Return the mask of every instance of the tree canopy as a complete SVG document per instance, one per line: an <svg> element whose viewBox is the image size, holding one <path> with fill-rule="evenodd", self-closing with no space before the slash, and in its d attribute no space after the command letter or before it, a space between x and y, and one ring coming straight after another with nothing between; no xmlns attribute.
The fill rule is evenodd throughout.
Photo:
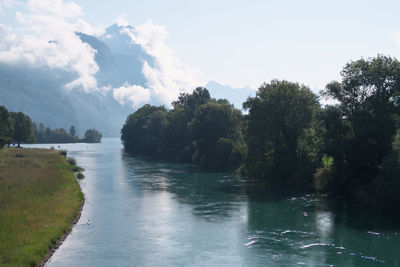
<svg viewBox="0 0 400 267"><path fill-rule="evenodd" d="M184 93L179 96L178 100L172 103L173 109L168 111L163 107L159 107L147 105L139 109L128 117L121 131L121 138L127 151L139 155L152 156L167 159L173 159L178 161L198 163L203 166L215 169L234 168L236 164L240 164L235 153L240 154L237 148L239 144L243 143L241 130L242 124L242 116L240 111L235 109L227 100L216 100L211 98L207 89L199 87L190 94ZM215 155L219 155L215 161Z"/></svg>
<svg viewBox="0 0 400 267"><path fill-rule="evenodd" d="M12 120L8 111L4 106L0 106L0 149L4 147L4 145L11 143L12 141L14 127L12 121Z"/></svg>
<svg viewBox="0 0 400 267"><path fill-rule="evenodd" d="M96 129L92 128L93 129L88 129L85 133L83 139L81 141L88 143L100 143L102 138L102 134L98 131Z"/></svg>
<svg viewBox="0 0 400 267"><path fill-rule="evenodd" d="M299 141L306 129L310 126L314 115L319 106L318 100L316 95L312 93L310 89L302 85L286 81L273 80L269 84L265 83L261 85L257 92L256 97L250 98L243 104L244 108L249 109L249 114L247 118L248 127L246 136L248 148L247 169L249 175L256 178L261 179L272 185L285 185L292 179L299 168Z"/></svg>
<svg viewBox="0 0 400 267"><path fill-rule="evenodd" d="M212 99L206 88L198 87L191 93L183 93L172 104L172 109L168 110L164 107L144 106L128 117L122 129L122 140L127 151L135 154L177 161L192 162L213 170L234 171L268 186L284 189L296 188L300 190L324 192L331 198L343 199L350 203L391 211L400 209L400 124L400 62L395 58L379 55L377 57L348 62L343 68L341 81L334 81L328 84L322 96L333 98L337 104L321 107L318 97L306 86L283 80L274 80L259 87L255 97L251 97L242 105L249 113L244 115L227 101Z"/></svg>
<svg viewBox="0 0 400 267"><path fill-rule="evenodd" d="M13 139L16 143L17 142L19 148L21 142L34 142L35 140L32 123L30 117L21 112L11 112L10 115L12 119L14 131L13 132Z"/></svg>

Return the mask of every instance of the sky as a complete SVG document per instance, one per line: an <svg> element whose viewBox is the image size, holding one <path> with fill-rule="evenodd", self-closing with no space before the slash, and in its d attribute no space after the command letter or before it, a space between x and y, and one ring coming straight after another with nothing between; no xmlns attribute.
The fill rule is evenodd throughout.
<svg viewBox="0 0 400 267"><path fill-rule="evenodd" d="M116 22L136 26L148 25L140 29L161 32L160 53L167 51L169 58L177 64L168 64L164 66L172 68L178 64L188 70L196 83L205 83L211 80L237 88L249 86L255 90L263 82L267 82L273 79L283 79L308 85L316 93L331 81L340 79L340 72L344 65L351 60L372 57L381 54L400 57L400 1L396 1L288 0L271 1L265 0L205 0L199 1L185 0L152 0L140 1L116 0L110 1L88 0L63 1L59 0L0 0L0 47L0 57L9 59L13 45L9 38L20 39L43 34L43 30L32 27L32 23L42 19L42 24L51 23L50 18L31 18L36 15L51 14L55 17L61 18L65 23L54 24L67 31L74 25L93 34L99 34L107 27ZM86 84L88 90L96 84L91 78L97 70L90 58L79 60L85 52L94 53L86 47L79 47L72 58L66 55L64 62L58 63L54 58L60 51L47 55L42 50L41 57L45 55L47 64L60 65L70 68L79 73L80 80L68 86L82 85ZM47 34L55 33L57 29L50 29ZM148 38L154 38L155 34L144 35ZM168 81L180 79L176 75ZM38 48L29 47L30 51ZM32 34L21 34L28 31Z"/></svg>

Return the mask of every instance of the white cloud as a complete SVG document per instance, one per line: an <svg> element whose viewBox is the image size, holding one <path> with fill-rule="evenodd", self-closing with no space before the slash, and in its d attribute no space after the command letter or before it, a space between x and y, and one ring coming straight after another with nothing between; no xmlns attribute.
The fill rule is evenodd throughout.
<svg viewBox="0 0 400 267"><path fill-rule="evenodd" d="M77 18L81 13L81 8L73 2L64 2L60 0L31 0L25 5L29 12L25 13L17 12L16 16L17 20L21 23L22 27L14 31L9 27L2 25L0 27L0 61L12 64L33 64L36 66L47 66L51 68L59 68L76 73L78 78L65 85L67 89L80 88L86 91L98 90L97 85L97 81L94 77L99 68L94 59L96 51L87 44L82 42L79 37L74 33L77 31L77 25L85 25L84 21ZM75 18L75 22L70 22L66 20Z"/></svg>
<svg viewBox="0 0 400 267"><path fill-rule="evenodd" d="M76 30L83 33L95 36L99 36L105 33L105 27L101 26L99 27L95 27L91 25L87 22L82 19L78 18L77 23L75 25Z"/></svg>
<svg viewBox="0 0 400 267"><path fill-rule="evenodd" d="M21 26L13 29L5 25L0 25L0 62L12 64L29 64L36 67L46 67L63 69L76 74L78 78L65 84L65 88L70 89L79 88L87 92L97 90L104 93L112 90L114 98L121 103L131 103L135 106L153 99L168 105L177 98L180 92L189 92L199 85L198 73L175 57L170 47L165 44L167 33L164 26L155 25L150 21L137 27L126 27L128 23L123 15L117 18L116 23L123 27L122 33L130 36L132 42L141 46L145 52L153 58L152 63L144 60L142 71L147 81L144 87L125 83L121 87L112 89L106 86L99 86L95 77L99 69L94 57L97 51L84 42L76 35L76 30L92 35L99 35L104 34L104 29L100 27L94 27L81 18L82 8L73 2L58 0L30 0L23 3L17 0L0 0L0 8L17 3L22 6L24 11L17 12L16 17Z"/></svg>
<svg viewBox="0 0 400 267"><path fill-rule="evenodd" d="M127 26L131 24L126 20L125 15L126 14L122 14L120 15L119 15L115 21L115 23L119 26Z"/></svg>
<svg viewBox="0 0 400 267"><path fill-rule="evenodd" d="M125 83L124 85L118 88L113 89L113 97L122 105L127 103L127 101L131 102L134 108L149 101L151 97L151 93L149 89L146 89L141 86L135 85L130 85L129 83Z"/></svg>
<svg viewBox="0 0 400 267"><path fill-rule="evenodd" d="M14 5L20 4L19 1L13 0L1 0L0 3L0 14L4 12L5 12L6 9Z"/></svg>
<svg viewBox="0 0 400 267"><path fill-rule="evenodd" d="M61 0L28 0L27 6L31 11L40 14L47 14L62 18L74 18L82 15L82 11L80 6L72 2L64 2Z"/></svg>
<svg viewBox="0 0 400 267"><path fill-rule="evenodd" d="M174 100L176 99L180 92L186 92L191 91L197 86L201 84L198 79L199 72L189 67L174 56L172 50L165 43L167 33L164 26L154 25L150 19L147 23L134 28L123 28L122 32L130 36L132 42L140 45L143 49L143 50L154 58L154 67L152 67L150 63L144 60L143 69L143 73L147 81L146 86L151 90L153 95L160 101L168 106Z"/></svg>

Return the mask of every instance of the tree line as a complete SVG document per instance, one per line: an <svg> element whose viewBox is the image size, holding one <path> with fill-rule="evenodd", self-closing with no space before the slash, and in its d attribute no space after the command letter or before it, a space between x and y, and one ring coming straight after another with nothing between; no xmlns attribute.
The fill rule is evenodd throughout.
<svg viewBox="0 0 400 267"><path fill-rule="evenodd" d="M100 132L93 128L86 130L83 138L79 138L76 134L75 125L70 127L68 133L64 128L50 129L49 127L45 127L43 123L41 123L37 126L34 122L33 124L33 128L36 139L36 143L80 143L78 142L87 143L100 143L102 138L102 134Z"/></svg>
<svg viewBox="0 0 400 267"><path fill-rule="evenodd" d="M321 99L306 86L283 80L274 80L259 87L255 97L249 97L243 106L248 112L244 115L226 100L218 100L211 98L207 89L199 87L189 94L182 93L169 111L165 107L146 105L128 117L121 131L121 136L125 149L132 154L182 162L192 162L213 170L233 171L273 188L289 189L294 188L309 191L322 192L335 199L342 199L350 203L390 212L400 209L400 116L400 64L398 60L387 56L379 55L374 58L356 60L346 64L341 73L342 81L334 81L328 84L322 96L334 100L335 104L322 106L319 101Z"/></svg>
<svg viewBox="0 0 400 267"><path fill-rule="evenodd" d="M48 127L44 127L43 123L40 123L38 128L32 121L29 116L21 112L9 112L6 107L0 105L0 150L6 145L10 146L12 144L16 143L19 148L21 143L74 143L78 142L91 143L97 143L101 142L102 134L95 129L88 129L85 133L83 139L76 136L76 131L74 126L71 126L68 134L65 129L61 128L52 130Z"/></svg>

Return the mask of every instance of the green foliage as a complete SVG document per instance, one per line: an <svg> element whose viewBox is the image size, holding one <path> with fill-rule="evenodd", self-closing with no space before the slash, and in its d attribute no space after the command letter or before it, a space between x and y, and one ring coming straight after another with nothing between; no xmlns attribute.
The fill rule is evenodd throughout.
<svg viewBox="0 0 400 267"><path fill-rule="evenodd" d="M161 158L170 160L196 163L213 170L228 170L257 179L267 185L284 188L290 187L305 190L314 190L358 204L393 212L400 208L400 130L400 62L393 58L379 55L375 58L352 61L346 64L342 72L342 81L329 83L323 95L334 98L338 104L321 108L317 96L306 87L297 83L275 80L261 85L254 97L248 99L242 106L250 112L244 116L225 100L212 99L207 89L198 87L191 94L185 93L180 95L177 101L172 103L172 110L148 105L144 106L128 117L121 131L123 144L127 151L134 154Z"/></svg>
<svg viewBox="0 0 400 267"><path fill-rule="evenodd" d="M34 134L36 138L36 143L75 143L80 142L93 143L97 143L101 142L102 134L94 129L88 129L85 133L84 137L81 140L76 134L75 127L71 126L68 133L64 128L50 129L49 127L45 127L43 123L39 123L39 128L34 122L33 124Z"/></svg>
<svg viewBox="0 0 400 267"><path fill-rule="evenodd" d="M71 157L68 157L67 160L70 165L76 165L76 161L75 158Z"/></svg>
<svg viewBox="0 0 400 267"><path fill-rule="evenodd" d="M334 182L334 170L333 165L329 166L324 166L320 168L319 167L314 175L314 183L315 189L319 192L331 192L335 189L333 187L335 186Z"/></svg>
<svg viewBox="0 0 400 267"><path fill-rule="evenodd" d="M86 143L99 143L101 142L102 134L98 131L96 129L92 128L93 129L89 129L85 132L84 137L82 141Z"/></svg>
<svg viewBox="0 0 400 267"><path fill-rule="evenodd" d="M77 173L77 178L80 179L80 180L85 178L84 174L83 174L80 172Z"/></svg>
<svg viewBox="0 0 400 267"><path fill-rule="evenodd" d="M297 177L297 171L307 163L303 162L301 165L301 160L306 161L308 156L302 154L308 150L312 150L306 147L308 143L305 131L311 126L316 112L319 108L317 97L307 87L286 81L273 80L268 84L263 84L257 91L256 97L250 98L243 104L244 108L249 109L247 133L248 155L246 164L248 174L252 177L260 179L273 186L308 185L311 181L304 180L308 177ZM303 179L303 181L294 181L294 179Z"/></svg>
<svg viewBox="0 0 400 267"><path fill-rule="evenodd" d="M238 148L239 144L244 144L242 131L243 121L241 113L225 100L219 100L211 99L207 89L199 87L194 90L192 94L181 94L176 102L172 103L173 109L168 111L163 107L158 107L146 105L129 116L121 131L121 138L125 148L128 152L139 155L149 156L178 161L197 163L208 168L223 170L232 169L239 166L241 157Z"/></svg>
<svg viewBox="0 0 400 267"><path fill-rule="evenodd" d="M39 143L75 143L80 141L80 139L76 136L72 135L62 128L55 129L53 130L48 127L44 128L46 127L41 122L38 129L35 123L33 127L34 129L34 133L36 138L36 142Z"/></svg>
<svg viewBox="0 0 400 267"><path fill-rule="evenodd" d="M2 149L6 144L10 144L12 140L13 132L14 129L10 115L8 111L4 106L0 106L0 149Z"/></svg>
<svg viewBox="0 0 400 267"><path fill-rule="evenodd" d="M59 154L60 153L61 156L62 154L65 158L67 156L67 152L69 151L66 150L60 150Z"/></svg>
<svg viewBox="0 0 400 267"><path fill-rule="evenodd" d="M21 112L11 112L10 115L11 116L14 130L13 133L13 140L18 143L18 147L20 147L20 143L23 142L35 142L35 138L33 128L32 122L29 116L28 116Z"/></svg>
<svg viewBox="0 0 400 267"><path fill-rule="evenodd" d="M389 189L398 188L398 180L395 175L398 169L398 164L395 138L399 113L400 73L400 62L393 58L379 55L375 58L369 59L362 59L348 63L341 72L342 82L333 82L327 85L326 95L332 97L340 103L335 107L326 107L324 118L326 128L324 152L334 157L334 185L328 187L327 194L344 197L358 204L377 206L373 199L380 198L382 202L387 204L394 209L395 205L400 208L399 199L394 193L384 195L383 191L394 192Z"/></svg>
<svg viewBox="0 0 400 267"><path fill-rule="evenodd" d="M234 109L234 107L226 101L211 101L198 107L192 120L188 125L191 136L196 145L195 155L192 160L194 162L198 162L202 165L207 167L227 169L229 165L228 163L231 157L235 142L240 141L242 136L240 130L242 116L239 110ZM221 158L215 162L216 154L223 158ZM220 162L220 164L215 163Z"/></svg>
<svg viewBox="0 0 400 267"><path fill-rule="evenodd" d="M323 155L322 159L322 163L324 168L330 168L332 167L334 162L334 158L332 156L324 155Z"/></svg>
<svg viewBox="0 0 400 267"><path fill-rule="evenodd" d="M129 116L121 131L122 135L121 138L124 144L126 150L134 154L149 156L158 156L158 150L163 143L162 134L165 128L167 121L167 110L163 107L158 107L147 105L145 105Z"/></svg>

